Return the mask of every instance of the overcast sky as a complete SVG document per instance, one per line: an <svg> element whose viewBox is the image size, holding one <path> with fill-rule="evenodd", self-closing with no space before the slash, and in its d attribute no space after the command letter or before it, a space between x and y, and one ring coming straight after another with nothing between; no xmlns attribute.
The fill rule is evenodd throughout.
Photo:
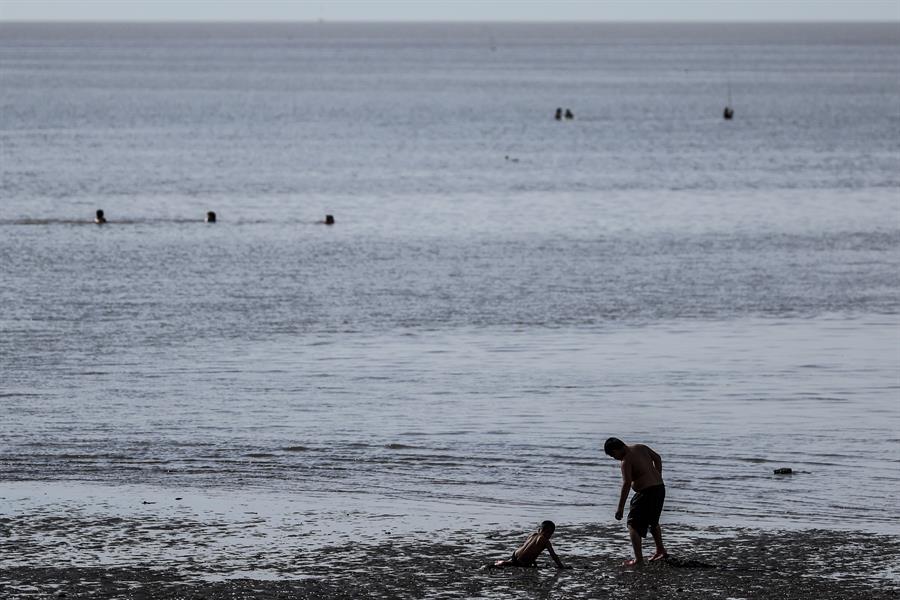
<svg viewBox="0 0 900 600"><path fill-rule="evenodd" d="M635 21L900 21L900 0L0 0L0 21L51 20L250 21L311 21L320 19L336 21L548 21L552 20Z"/></svg>

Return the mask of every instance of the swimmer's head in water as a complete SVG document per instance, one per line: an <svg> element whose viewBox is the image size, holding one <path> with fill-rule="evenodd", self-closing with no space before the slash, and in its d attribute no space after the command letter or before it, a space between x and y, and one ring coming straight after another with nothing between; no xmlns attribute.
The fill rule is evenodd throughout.
<svg viewBox="0 0 900 600"><path fill-rule="evenodd" d="M614 458L619 459L626 446L619 438L611 437L606 440L604 447L604 452L608 455Z"/></svg>
<svg viewBox="0 0 900 600"><path fill-rule="evenodd" d="M546 520L541 523L541 532L545 534L549 537L554 533L555 529L555 523L549 520Z"/></svg>

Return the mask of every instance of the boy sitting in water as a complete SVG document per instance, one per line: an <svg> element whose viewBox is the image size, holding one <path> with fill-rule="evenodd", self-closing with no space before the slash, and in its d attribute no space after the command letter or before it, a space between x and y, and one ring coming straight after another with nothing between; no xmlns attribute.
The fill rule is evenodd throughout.
<svg viewBox="0 0 900 600"><path fill-rule="evenodd" d="M549 554L559 569L565 569L570 567L564 566L555 552L550 542L550 538L555 530L555 525L552 521L546 520L541 523L540 529L528 536L524 543L513 553L510 559L496 561L493 566L498 568L510 566L523 567L536 567L536 560L543 550L547 549Z"/></svg>

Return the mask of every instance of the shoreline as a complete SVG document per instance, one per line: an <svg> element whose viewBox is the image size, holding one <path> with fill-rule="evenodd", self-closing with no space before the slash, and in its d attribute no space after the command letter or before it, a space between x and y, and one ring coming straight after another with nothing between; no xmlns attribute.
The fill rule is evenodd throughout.
<svg viewBox="0 0 900 600"><path fill-rule="evenodd" d="M156 600L183 598L250 598L469 597L512 598L559 596L569 598L613 597L623 599L665 597L692 598L774 598L793 600L862 597L875 600L895 598L900 589L900 537L828 530L775 531L670 525L663 530L672 560L668 563L649 563L635 570L620 566L631 550L622 525L560 525L553 539L556 551L571 570L557 571L545 552L537 569L486 569L493 560L506 557L529 532L461 529L425 539L384 532L381 541L351 541L304 553L302 535L290 542L272 539L270 551L240 554L239 550L227 566L217 557L202 558L204 540L191 538L191 523L174 521L157 534L134 535L137 520L114 517L110 524L122 537L106 535L106 541L95 539L65 540L57 537L65 528L34 524L26 517L0 520L0 552L4 557L21 556L20 565L0 567L0 594L9 598L128 598ZM113 564L64 564L66 543L82 549L91 545L148 543L167 537L181 546L182 557L162 550L154 561ZM52 559L55 538L56 559ZM30 536L19 533L31 529Z"/></svg>

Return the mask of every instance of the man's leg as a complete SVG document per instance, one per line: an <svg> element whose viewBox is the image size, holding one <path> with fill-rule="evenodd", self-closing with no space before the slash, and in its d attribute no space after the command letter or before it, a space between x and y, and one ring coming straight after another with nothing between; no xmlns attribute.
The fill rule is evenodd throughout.
<svg viewBox="0 0 900 600"><path fill-rule="evenodd" d="M633 566L641 564L643 562L642 549L642 539L638 531L631 526L629 526L629 534L632 544L635 558L624 562L625 566Z"/></svg>
<svg viewBox="0 0 900 600"><path fill-rule="evenodd" d="M667 552L663 544L661 533L661 528L658 524L649 526L656 548L656 553L648 560L653 561L667 558L668 556Z"/></svg>

